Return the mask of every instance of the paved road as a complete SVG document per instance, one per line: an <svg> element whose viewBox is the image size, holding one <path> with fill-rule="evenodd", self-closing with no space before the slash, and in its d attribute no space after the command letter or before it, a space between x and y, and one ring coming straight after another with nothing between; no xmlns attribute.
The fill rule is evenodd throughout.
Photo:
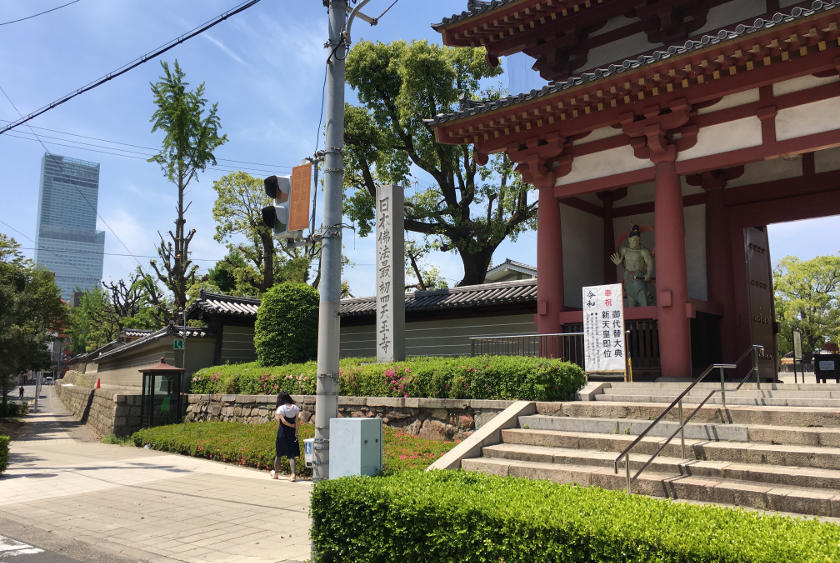
<svg viewBox="0 0 840 563"><path fill-rule="evenodd" d="M0 477L0 534L82 561L224 561L229 562L302 561L310 558L308 506L312 483L305 481L270 480L266 472L156 451L102 444L93 440L85 428L74 422L54 393L53 387L43 389L40 411L29 415L10 446L9 468Z"/></svg>

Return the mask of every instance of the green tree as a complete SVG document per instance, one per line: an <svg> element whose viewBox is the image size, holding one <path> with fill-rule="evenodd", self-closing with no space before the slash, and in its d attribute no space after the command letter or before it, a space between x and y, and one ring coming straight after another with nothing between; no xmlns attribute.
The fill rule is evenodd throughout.
<svg viewBox="0 0 840 563"><path fill-rule="evenodd" d="M424 267L423 261L430 251L434 249L434 245L428 241L420 243L412 240L407 240L404 245L405 259L406 289L413 288L419 290L443 289L448 287L446 280L442 278L438 267L434 266ZM412 278L416 280L416 283L408 283Z"/></svg>
<svg viewBox="0 0 840 563"><path fill-rule="evenodd" d="M315 358L317 351L317 341L319 298L317 290L303 283L283 283L272 287L263 297L256 317L254 343L258 360L262 366L281 365L289 363L304 362Z"/></svg>
<svg viewBox="0 0 840 563"><path fill-rule="evenodd" d="M96 287L81 293L78 305L70 309L68 316L67 333L70 340L70 352L74 355L91 351L113 340L119 332L114 322L113 310L106 294L101 288Z"/></svg>
<svg viewBox="0 0 840 563"><path fill-rule="evenodd" d="M65 320L66 308L62 301L52 273L36 266L19 252L19 244L12 238L0 233L0 359L0 393L2 397L3 412L6 412L7 394L14 384L13 377L28 369L44 369L50 367L50 355L47 348L53 333L57 332Z"/></svg>
<svg viewBox="0 0 840 563"><path fill-rule="evenodd" d="M486 167L479 167L470 147L438 144L422 120L443 112L456 111L461 100L497 96L497 92L480 92L481 80L500 75L502 69L490 67L484 60L485 49L453 49L429 44L424 41L389 43L360 42L348 54L346 71L347 81L356 91L362 106L347 105L345 120L345 185L349 193L345 205L347 215L359 223L360 235L365 237L372 229L377 184L413 185L414 172L419 170L431 176L432 184L414 190L405 199L405 229L433 238L443 251L458 251L464 267L464 276L459 285L482 284L494 251L502 241L534 227L536 218L536 201L529 202L528 192L534 188L522 180L505 155L493 155Z"/></svg>
<svg viewBox="0 0 840 563"><path fill-rule="evenodd" d="M185 214L191 203L185 205L184 196L186 188L207 166L216 164L214 151L227 140L226 135L219 135L220 120L217 114L217 103L209 106L204 94L204 82L194 90L189 90L185 75L176 60L171 71L167 62L161 62L163 74L157 82L150 84L157 108L151 119L153 132L160 130L164 133L161 151L148 160L159 164L167 179L177 187L177 198L175 231L169 231L169 241L159 232L160 244L157 250L161 263L156 260L149 261L157 278L172 294L172 308L168 314L167 321L185 307L188 290L194 282L198 267L189 260L189 246L196 229L186 230ZM168 309L168 303L163 298L154 303L161 309ZM150 288L150 295L156 295Z"/></svg>
<svg viewBox="0 0 840 563"><path fill-rule="evenodd" d="M249 262L259 272L261 279L256 283L259 295L279 281L284 281L305 283L309 280L309 273L312 262L320 253L320 244L316 243L294 248L281 244L277 253L271 229L263 225L261 215L262 208L272 204L272 200L263 191L263 181L241 171L225 175L212 185L217 194L217 198L214 204L213 213L216 224L215 240L228 243L228 248L231 252L235 251ZM230 242L235 235L243 236L249 243L235 245Z"/></svg>
<svg viewBox="0 0 840 563"><path fill-rule="evenodd" d="M807 355L823 347L826 341L840 342L840 255L836 256L821 256L805 261L795 257L788 256L780 260L774 272L775 310L780 323L779 345L779 354L785 354L792 349L791 331L798 330L801 335L803 354Z"/></svg>

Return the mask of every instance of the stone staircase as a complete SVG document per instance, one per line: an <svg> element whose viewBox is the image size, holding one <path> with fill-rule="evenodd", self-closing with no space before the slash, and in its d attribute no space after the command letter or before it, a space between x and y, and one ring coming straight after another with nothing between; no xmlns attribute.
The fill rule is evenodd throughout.
<svg viewBox="0 0 840 563"><path fill-rule="evenodd" d="M705 405L685 428L685 457L678 434L632 485L632 492L662 497L826 517L840 517L840 386L828 384L764 384L757 390L754 384L727 393L725 410L718 393ZM511 428L500 427L495 440L484 440L480 457L467 456L459 460L465 470L618 489L627 486L623 460L617 474L614 470L613 461L688 384L687 383L605 383L586 401L562 403L538 403L510 422ZM676 407L633 449L630 457L633 474L658 448L663 440L680 426ZM684 401L685 417L718 384L702 383Z"/></svg>

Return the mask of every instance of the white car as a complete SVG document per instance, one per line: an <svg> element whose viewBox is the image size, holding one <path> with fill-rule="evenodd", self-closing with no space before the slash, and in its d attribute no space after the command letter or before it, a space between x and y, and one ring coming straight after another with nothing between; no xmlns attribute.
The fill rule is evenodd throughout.
<svg viewBox="0 0 840 563"><path fill-rule="evenodd" d="M46 376L43 381L43 384L46 385L52 385L54 381L53 377L51 376Z"/></svg>

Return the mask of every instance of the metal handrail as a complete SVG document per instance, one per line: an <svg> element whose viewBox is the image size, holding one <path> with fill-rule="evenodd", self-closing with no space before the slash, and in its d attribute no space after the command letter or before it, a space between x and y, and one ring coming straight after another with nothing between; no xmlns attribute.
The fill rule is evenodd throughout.
<svg viewBox="0 0 840 563"><path fill-rule="evenodd" d="M686 458L684 430L686 424L715 393L721 392L722 400L722 408L726 408L725 396L726 392L725 386L724 369L736 369L737 365L752 352L754 356L753 368L746 375L734 390L739 390L749 377L754 373L758 389L760 389L758 363L758 352L764 348L760 345L751 345L733 364L711 364L654 420L641 432L633 442L622 451L614 461L614 472L618 474L618 464L624 457L627 480L626 491L630 492L631 482L637 479L640 475L664 449L677 434L681 434L682 458ZM662 443L658 449L631 478L629 452L676 406L678 406L680 422L680 426ZM721 388L712 390L696 407L687 418L683 418L683 410L682 406L683 398L714 369L719 369Z"/></svg>

